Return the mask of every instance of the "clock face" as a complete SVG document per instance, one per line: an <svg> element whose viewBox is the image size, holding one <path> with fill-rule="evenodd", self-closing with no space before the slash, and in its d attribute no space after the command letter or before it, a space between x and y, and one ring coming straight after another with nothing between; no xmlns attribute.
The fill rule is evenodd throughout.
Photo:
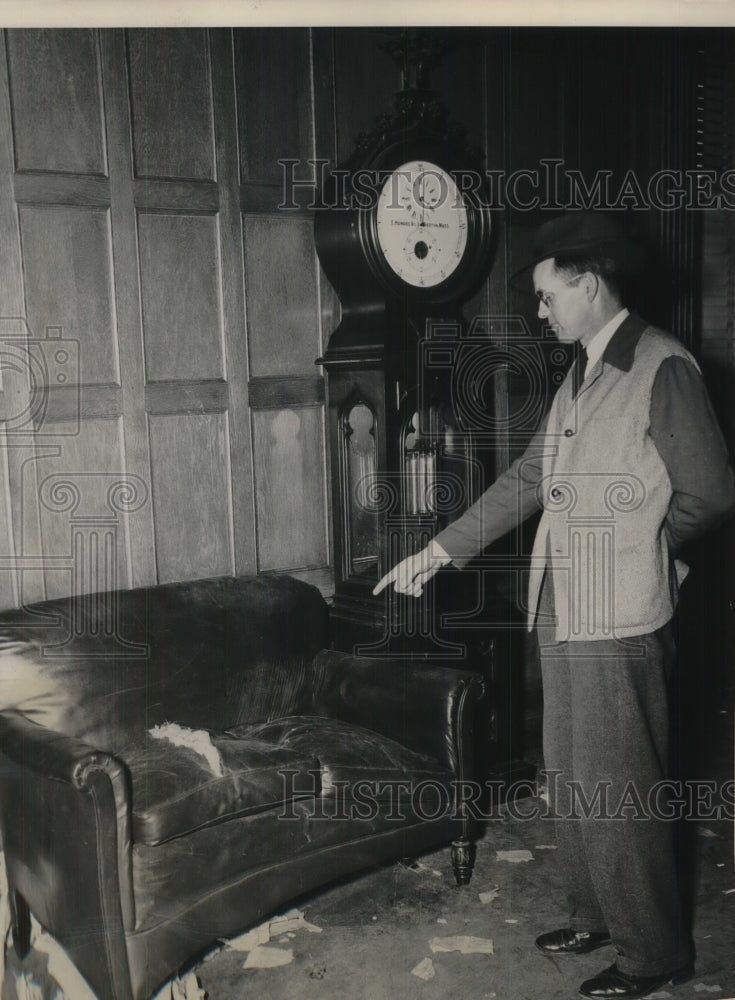
<svg viewBox="0 0 735 1000"><path fill-rule="evenodd" d="M423 160L410 160L394 170L380 191L375 218L379 246L387 264L405 283L417 288L437 286L450 277L462 261L468 239L468 212L460 193L450 174L436 164Z"/></svg>

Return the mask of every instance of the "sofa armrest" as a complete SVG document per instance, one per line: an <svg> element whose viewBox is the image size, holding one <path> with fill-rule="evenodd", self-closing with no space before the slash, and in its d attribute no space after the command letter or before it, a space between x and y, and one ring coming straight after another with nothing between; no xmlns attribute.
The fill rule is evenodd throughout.
<svg viewBox="0 0 735 1000"><path fill-rule="evenodd" d="M42 924L65 946L71 957L92 952L119 988L122 996L129 987L124 930L135 925L135 911L132 887L130 802L126 769L120 760L83 742L47 729L17 713L0 713L0 766L4 775L0 787L0 816L3 848L11 887L21 895ZM90 983L104 994L103 983ZM82 968L90 963L77 962Z"/></svg>
<svg viewBox="0 0 735 1000"><path fill-rule="evenodd" d="M112 779L121 765L113 756L97 749L80 740L69 737L41 725L16 712L5 712L0 715L0 752L24 768L50 780L66 782L80 791L89 791L90 776L97 770L104 770Z"/></svg>
<svg viewBox="0 0 735 1000"><path fill-rule="evenodd" d="M471 672L423 664L410 660L360 657L332 650L322 650L313 659L311 680L313 701L311 710L314 714L338 719L373 730L417 752L434 758L461 780L470 778L475 710L475 703L484 695L483 677Z"/></svg>

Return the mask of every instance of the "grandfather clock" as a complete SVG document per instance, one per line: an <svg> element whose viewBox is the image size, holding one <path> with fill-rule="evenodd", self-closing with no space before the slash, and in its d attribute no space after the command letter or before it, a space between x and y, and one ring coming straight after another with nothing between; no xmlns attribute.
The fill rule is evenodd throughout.
<svg viewBox="0 0 735 1000"><path fill-rule="evenodd" d="M335 560L335 592L331 615L333 645L365 655L411 657L481 671L488 681L490 714L481 736L485 761L509 763L517 751L510 744L522 727L514 726L507 710L510 657L499 646L520 642L496 631L446 628L442 623L488 599L489 589L475 574L441 570L419 599L400 597L391 589L374 598L373 586L399 559L423 547L437 531L466 508L493 478L492 447L476 433L457 400L464 388L458 382L458 360L477 331L468 326L462 307L479 289L491 268L494 233L479 155L467 144L464 130L451 122L435 92L413 85L396 94L394 110L379 120L371 133L360 138L352 155L329 176L315 218L315 246L324 271L340 300L343 314L320 362L327 373ZM482 348L492 347L485 330Z"/></svg>

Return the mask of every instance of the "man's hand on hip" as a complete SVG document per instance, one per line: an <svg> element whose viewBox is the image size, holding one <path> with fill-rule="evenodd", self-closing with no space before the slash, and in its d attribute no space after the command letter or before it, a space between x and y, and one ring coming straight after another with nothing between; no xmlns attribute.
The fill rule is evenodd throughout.
<svg viewBox="0 0 735 1000"><path fill-rule="evenodd" d="M400 562L378 582L373 591L375 596L393 582L396 592L415 597L421 596L423 589L423 585L434 576L441 567L451 562L451 557L433 540L424 549Z"/></svg>

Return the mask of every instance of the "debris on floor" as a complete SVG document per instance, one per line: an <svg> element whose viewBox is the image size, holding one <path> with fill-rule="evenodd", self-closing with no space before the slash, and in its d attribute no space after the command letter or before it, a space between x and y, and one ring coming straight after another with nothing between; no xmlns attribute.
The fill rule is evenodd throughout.
<svg viewBox="0 0 735 1000"><path fill-rule="evenodd" d="M705 992L709 992L714 993L722 991L722 987L718 985L707 985L700 982L694 985L694 991L700 993Z"/></svg>
<svg viewBox="0 0 735 1000"><path fill-rule="evenodd" d="M281 915L272 918L236 937L226 940L225 946L228 950L239 951L250 951L269 942L282 935L290 935L297 930L304 929L312 933L321 933L323 929L305 920L303 911L294 908Z"/></svg>
<svg viewBox="0 0 735 1000"><path fill-rule="evenodd" d="M399 867L401 867L407 870L418 873L429 873L437 877L442 877L442 873L438 870L432 869L421 861L415 860L409 863L402 861L398 862Z"/></svg>
<svg viewBox="0 0 735 1000"><path fill-rule="evenodd" d="M293 949L289 949L259 945L249 951L243 966L244 969L267 969L280 967L289 964L293 962L294 956Z"/></svg>
<svg viewBox="0 0 735 1000"><path fill-rule="evenodd" d="M492 939L483 938L465 935L460 935L441 938L437 937L431 939L429 945L432 952L447 952L458 951L464 954L472 954L477 953L494 955L494 947Z"/></svg>
<svg viewBox="0 0 735 1000"><path fill-rule="evenodd" d="M271 937L287 932L294 932L301 929L305 929L311 933L322 933L322 928L306 920L303 911L294 908L281 915L270 920L270 929Z"/></svg>
<svg viewBox="0 0 735 1000"><path fill-rule="evenodd" d="M9 902L9 891L6 868L4 860L4 852L0 849L0 987L4 980L5 976L5 955L9 932L11 925L11 914Z"/></svg>
<svg viewBox="0 0 735 1000"><path fill-rule="evenodd" d="M495 900L499 894L499 890L498 887L495 887L490 890L481 892L478 895L481 903L486 904Z"/></svg>
<svg viewBox="0 0 735 1000"><path fill-rule="evenodd" d="M192 971L185 975L171 980L159 991L155 995L151 1000L203 1000L208 995L201 987L197 975Z"/></svg>
<svg viewBox="0 0 735 1000"><path fill-rule="evenodd" d="M428 981L434 978L436 974L432 959L430 957L426 957L414 967L411 971L413 975L425 981Z"/></svg>
<svg viewBox="0 0 735 1000"><path fill-rule="evenodd" d="M51 935L47 933L35 917L31 914L31 951L27 959L21 964L13 949L7 953L6 975L3 984L3 996L13 1000L45 1000L52 997L56 1000L96 1000L93 992L63 948Z"/></svg>
<svg viewBox="0 0 735 1000"><path fill-rule="evenodd" d="M533 857L531 851L524 849L518 850L496 850L496 860L501 861L506 861L512 863L518 863L532 861Z"/></svg>
<svg viewBox="0 0 735 1000"><path fill-rule="evenodd" d="M266 922L234 938L227 939L225 944L226 949L232 951L250 951L261 945L266 944L270 941L270 921Z"/></svg>

